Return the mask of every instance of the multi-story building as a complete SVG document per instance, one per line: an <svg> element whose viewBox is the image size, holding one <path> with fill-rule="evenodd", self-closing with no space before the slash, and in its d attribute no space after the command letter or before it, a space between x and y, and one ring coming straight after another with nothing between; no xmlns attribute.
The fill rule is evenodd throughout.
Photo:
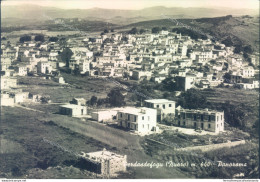
<svg viewBox="0 0 260 182"><path fill-rule="evenodd" d="M150 100L146 100L144 101L144 105L145 107L157 109L157 121L159 122L165 118L170 117L174 117L175 113L175 101L173 101L165 99L152 99Z"/></svg>
<svg viewBox="0 0 260 182"><path fill-rule="evenodd" d="M245 67L241 69L241 75L244 77L254 77L255 71L253 67L249 66L250 67Z"/></svg>
<svg viewBox="0 0 260 182"><path fill-rule="evenodd" d="M205 109L201 110L189 109L184 109L180 107L179 107L177 108L176 109L176 116L173 124L174 124L181 127L185 127L189 128L200 129L217 133L224 131L224 111L221 112L212 110Z"/></svg>
<svg viewBox="0 0 260 182"><path fill-rule="evenodd" d="M48 74L52 72L52 68L50 64L50 62L44 61L40 61L42 62L38 62L37 65L37 73Z"/></svg>
<svg viewBox="0 0 260 182"><path fill-rule="evenodd" d="M156 129L157 119L156 121L157 111L158 110L144 107L139 108L131 107L125 107L127 108L122 108L117 114L117 122L119 126L132 130L133 130L138 133L145 134L150 132L151 131L155 131Z"/></svg>
<svg viewBox="0 0 260 182"><path fill-rule="evenodd" d="M175 79L176 87L179 91L186 91L191 88L192 88L192 87L194 84L195 76L185 74L187 75L185 76L177 76L173 79Z"/></svg>
<svg viewBox="0 0 260 182"><path fill-rule="evenodd" d="M87 153L82 152L81 159L84 160L86 169L94 172L103 176L108 177L116 176L118 173L119 172L124 172L126 171L127 161L127 156L125 155L121 155L108 151L105 149L102 150L104 151L99 151L95 152Z"/></svg>

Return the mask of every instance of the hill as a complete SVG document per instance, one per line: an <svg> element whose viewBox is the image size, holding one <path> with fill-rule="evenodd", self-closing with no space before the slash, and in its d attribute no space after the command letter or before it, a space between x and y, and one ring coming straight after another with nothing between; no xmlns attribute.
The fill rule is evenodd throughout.
<svg viewBox="0 0 260 182"><path fill-rule="evenodd" d="M210 8L191 8L169 7L169 8L161 6L146 8L139 10L131 10L109 9L94 8L88 9L62 9L50 7L46 7L34 5L21 5L17 6L2 6L2 19L9 18L17 18L25 20L31 19L38 20L45 20L59 18L78 18L87 19L93 21L97 20L102 21L111 22L117 24L124 24L135 23L141 21L151 20L162 19L162 15L170 16L170 17L182 19L185 18L192 18L213 17L224 16L230 14L235 16L242 15L258 15L258 11L249 9L240 9L218 8L214 9Z"/></svg>
<svg viewBox="0 0 260 182"><path fill-rule="evenodd" d="M251 45L255 50L259 50L259 17L254 17L246 15L247 16L237 16L239 17L228 16L212 18L187 19L175 19L170 17L164 16L165 19L146 21L130 24L123 27L126 28L136 27L139 28L150 29L154 27L165 27L169 30L176 29L186 29L193 32L197 34L206 35L210 35L213 39L222 41L226 40L230 40L232 45L236 46L237 45Z"/></svg>

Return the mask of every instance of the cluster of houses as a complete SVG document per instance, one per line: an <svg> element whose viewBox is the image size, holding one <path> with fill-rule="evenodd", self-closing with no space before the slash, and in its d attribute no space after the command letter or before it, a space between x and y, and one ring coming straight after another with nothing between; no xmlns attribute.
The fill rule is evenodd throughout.
<svg viewBox="0 0 260 182"><path fill-rule="evenodd" d="M187 36L163 30L156 34L149 33L143 34L124 34L120 33L104 34L94 37L77 37L71 38L62 46L57 42L52 42L48 41L42 42L31 41L15 44L17 45L5 44L1 45L2 52L1 59L1 74L8 76L25 76L29 74L39 75L49 75L58 79L57 69L66 66L71 70L76 71L81 74L98 77L123 77L128 79L141 80L146 79L158 83L170 77L179 91L185 91L193 87L204 88L214 87L218 86L222 83L231 84L239 84L240 88L249 89L259 88L259 83L254 74L258 72L252 66L259 66L259 56L250 54L251 66L244 59L242 55L238 54L234 54L234 47L228 47L223 44L209 40L194 40ZM70 48L73 54L67 65L62 60L61 52L66 48ZM226 73L232 74L232 79L226 80L223 78ZM34 36L32 34L32 41Z"/></svg>
<svg viewBox="0 0 260 182"><path fill-rule="evenodd" d="M121 33L105 34L94 37L74 37L70 38L62 45L58 42L52 42L45 36L46 41L42 42L31 41L25 42L19 42L15 45L2 43L1 47L2 51L1 58L1 105L12 105L15 103L20 103L27 99L31 99L35 101L40 101L41 95L32 95L17 88L17 76L35 76L47 78L51 78L55 81L61 84L65 84L64 80L60 75L60 69L64 67L72 71L76 71L80 74L92 77L121 77L126 79L141 80L148 80L156 83L160 83L167 78L172 80L179 91L185 91L193 87L200 88L210 88L222 85L234 85L246 89L252 89L259 88L259 82L254 76L259 72L253 67L259 65L258 56L250 55L251 65L239 54L234 54L234 47L228 47L223 44L209 40L194 40L189 37L173 32L163 30L156 34L149 33L141 34L125 34ZM120 126L141 133L147 133L158 130L157 123L165 119L171 120L173 124L184 127L199 128L217 133L224 130L224 119L223 112L204 110L188 110L180 108L175 108L175 102L163 99L158 99L146 100L140 108L131 107L104 109L88 112L85 99L76 98L69 104L60 106L60 113L75 117L84 117L87 115L93 119L100 122L111 122L115 121ZM72 57L66 62L62 61L61 53L68 48L72 51ZM35 35L31 35L33 40Z"/></svg>
<svg viewBox="0 0 260 182"><path fill-rule="evenodd" d="M144 101L144 106L140 107L126 107L103 109L99 109L97 110L89 109L87 116L87 111L86 100L82 98L75 98L69 104L60 106L60 114L67 115L75 117L86 117L99 122L106 123L115 124L122 128L124 128L138 134L144 135L158 132L159 130L157 123L167 119L167 122L179 127L192 128L196 130L204 130L217 133L224 131L224 111L221 112L207 109L197 110L184 109L179 106L176 108L175 101L164 99L153 99Z"/></svg>
<svg viewBox="0 0 260 182"><path fill-rule="evenodd" d="M209 40L194 40L189 37L173 32L163 30L156 34L149 33L141 34L126 34L120 33L104 34L94 37L74 37L69 39L62 45L58 42L52 42L48 40L43 42L30 41L24 42L19 42L15 45L2 43L1 48L1 106L13 106L27 101L40 102L43 96L35 95L25 92L17 86L17 77L32 76L50 78L61 84L65 84L64 78L60 76L60 69L65 67L70 70L86 76L95 77L118 77L140 81L147 80L159 84L169 77L175 84L177 91L186 91L191 88L210 88L222 85L236 86L245 89L252 89L259 88L259 82L255 76L260 71L253 68L259 66L259 55L249 55L251 65L239 54L234 54L234 47L228 47L223 44ZM176 106L175 101L164 99L150 99L143 102L141 107L127 107L99 109L94 110L87 107L86 100L82 98L74 98L70 103L59 106L59 113L73 117L86 117L98 122L115 124L119 127L132 131L138 134L147 134L154 133L159 131L158 123L165 121L179 127L191 128L219 133L224 131L224 112L205 109L187 109ZM113 176L122 171L126 171L127 157L104 150L90 153L82 153L81 157L94 172L107 176ZM68 47L72 53L71 58L65 63L60 54ZM35 35L31 35L33 40Z"/></svg>
<svg viewBox="0 0 260 182"><path fill-rule="evenodd" d="M12 106L26 102L35 102L33 103L42 102L43 97L44 98L49 98L49 96L47 95L33 94L29 92L25 91L22 90L24 89L19 88L19 85L17 85L17 78L13 77L3 76L1 76L1 98L0 102L1 106Z"/></svg>

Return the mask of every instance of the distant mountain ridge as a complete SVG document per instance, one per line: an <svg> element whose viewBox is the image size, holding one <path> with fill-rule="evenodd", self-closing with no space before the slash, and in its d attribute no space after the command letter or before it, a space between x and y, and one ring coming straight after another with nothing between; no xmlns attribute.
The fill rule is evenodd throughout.
<svg viewBox="0 0 260 182"><path fill-rule="evenodd" d="M169 17L182 19L183 18L193 18L214 17L230 15L236 16L243 15L258 15L258 11L250 9L244 9L214 8L191 8L169 7L158 6L149 8L145 8L140 10L131 10L109 9L96 8L86 9L61 9L52 7L48 7L35 5L21 5L17 6L2 6L2 19L8 18L29 19L40 20L40 21L49 19L62 18L76 18L87 19L95 21L96 19L117 24L125 24L134 23L142 21L154 20L164 18L161 16L169 16Z"/></svg>

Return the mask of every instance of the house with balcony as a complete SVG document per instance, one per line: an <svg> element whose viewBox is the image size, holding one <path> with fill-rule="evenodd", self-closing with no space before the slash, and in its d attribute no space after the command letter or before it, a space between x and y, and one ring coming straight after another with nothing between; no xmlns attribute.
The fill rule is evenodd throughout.
<svg viewBox="0 0 260 182"><path fill-rule="evenodd" d="M155 109L143 107L139 108L131 107L125 107L127 108L122 108L122 110L118 111L117 116L117 120L118 126L128 129L140 134L149 134L150 132L158 130L157 126L156 128L157 122L157 118L156 120L157 114L157 110Z"/></svg>
<svg viewBox="0 0 260 182"><path fill-rule="evenodd" d="M179 106L176 110L175 118L173 124L180 127L193 128L196 130L199 129L203 130L217 133L225 131L224 130L224 111L218 111L206 109L184 109Z"/></svg>

